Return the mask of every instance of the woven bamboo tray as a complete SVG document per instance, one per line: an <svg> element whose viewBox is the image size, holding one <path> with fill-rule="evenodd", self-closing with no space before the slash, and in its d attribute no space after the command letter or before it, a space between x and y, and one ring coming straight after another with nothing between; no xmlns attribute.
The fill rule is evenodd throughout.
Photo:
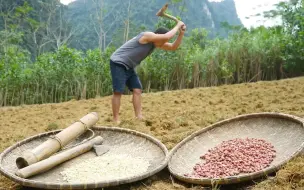
<svg viewBox="0 0 304 190"><path fill-rule="evenodd" d="M34 148L46 140L52 135L56 134L62 130L53 131L28 138L8 148L0 154L0 171L3 175L16 182L24 186L37 188L50 189L86 189L99 188L119 185L138 181L151 176L165 168L168 162L168 149L160 141L153 137L136 131L126 129L111 127L101 127L98 126L91 128L97 136L98 135L102 136L104 140L103 144L113 146L123 146L126 154L130 154L133 156L140 156L146 159L151 163L146 173L140 173L137 175L130 178L126 178L117 180L105 181L101 181L97 183L79 184L70 184L63 180L62 176L59 174L67 167L79 163L83 160L97 156L96 155L93 150L66 162L42 174L26 179L21 178L15 175L17 168L15 161L16 159L24 150ZM89 137L92 133L88 132L83 135L73 143L78 143L84 139Z"/></svg>
<svg viewBox="0 0 304 190"><path fill-rule="evenodd" d="M230 119L219 122L198 131L189 136L179 143L170 151L169 156L168 169L173 176L182 181L194 184L208 185L217 184L233 184L251 180L264 176L276 171L284 164L294 157L300 154L304 146L304 125L302 119L291 115L276 113L257 113L255 114L243 115ZM238 138L247 138L257 138L264 139L273 144L277 152L276 157L270 166L261 171L248 174L240 174L236 176L231 176L224 178L218 178L214 179L206 178L196 178L183 176L187 173L191 173L195 164L200 162L200 156L207 153L208 149L215 147L223 141Z"/></svg>

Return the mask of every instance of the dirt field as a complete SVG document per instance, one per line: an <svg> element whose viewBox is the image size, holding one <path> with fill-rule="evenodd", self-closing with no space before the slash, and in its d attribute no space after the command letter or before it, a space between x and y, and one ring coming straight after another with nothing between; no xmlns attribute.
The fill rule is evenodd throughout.
<svg viewBox="0 0 304 190"><path fill-rule="evenodd" d="M170 149L184 138L195 131L200 129L220 120L233 117L242 114L248 113L273 111L296 115L304 118L304 77L300 78L269 82L264 82L207 88L201 88L197 89L154 93L143 95L143 111L146 120L141 122L134 120L133 108L131 102L131 96L124 96L122 100L121 117L122 122L119 126L136 130L152 135L160 140ZM0 152L11 145L27 137L41 133L50 130L61 128L65 128L89 112L95 111L99 113L100 118L98 125L114 126L111 122L111 97L105 97L96 99L80 101L72 101L60 104L51 104L27 106L0 109ZM274 189L278 190L297 189L304 189L304 157L298 157L281 170L276 175L265 181L257 183L257 185L251 184L227 187L223 187L220 189L244 189L244 187L258 189ZM187 189L196 190L203 189L202 187L185 184L177 181L171 178L167 170L165 170L160 173L150 178L134 184L111 188L111 190L182 190ZM25 189L14 183L0 175L0 189Z"/></svg>

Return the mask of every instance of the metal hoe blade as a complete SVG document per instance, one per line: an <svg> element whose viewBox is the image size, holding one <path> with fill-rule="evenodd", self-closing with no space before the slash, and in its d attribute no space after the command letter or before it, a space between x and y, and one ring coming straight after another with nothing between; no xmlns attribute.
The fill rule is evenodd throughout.
<svg viewBox="0 0 304 190"><path fill-rule="evenodd" d="M96 156L100 156L106 153L110 150L110 146L104 145L94 145L93 147L95 151L95 153L98 155Z"/></svg>

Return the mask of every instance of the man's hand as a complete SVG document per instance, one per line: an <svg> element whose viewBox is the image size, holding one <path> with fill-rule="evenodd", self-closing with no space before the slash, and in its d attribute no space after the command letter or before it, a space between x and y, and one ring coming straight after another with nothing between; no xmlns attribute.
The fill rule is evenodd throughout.
<svg viewBox="0 0 304 190"><path fill-rule="evenodd" d="M181 34L184 34L186 30L186 25L185 24L181 26L180 31Z"/></svg>
<svg viewBox="0 0 304 190"><path fill-rule="evenodd" d="M179 27L179 31L181 34L185 34L184 33L186 30L186 25L181 21L180 20L177 24Z"/></svg>
<svg viewBox="0 0 304 190"><path fill-rule="evenodd" d="M186 30L186 25L181 21L179 21L176 26L180 27L179 28L179 31L180 33L177 38L174 42L175 43L168 43L170 42L165 43L162 47L159 47L164 50L176 50L180 45L183 37Z"/></svg>
<svg viewBox="0 0 304 190"><path fill-rule="evenodd" d="M180 27L183 27L181 26L185 25L182 21L178 21L177 25Z"/></svg>

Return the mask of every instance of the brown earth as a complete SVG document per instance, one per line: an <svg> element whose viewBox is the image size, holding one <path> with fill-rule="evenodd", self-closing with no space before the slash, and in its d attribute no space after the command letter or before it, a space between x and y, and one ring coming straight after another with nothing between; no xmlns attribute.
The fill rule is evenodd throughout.
<svg viewBox="0 0 304 190"><path fill-rule="evenodd" d="M277 81L234 85L186 90L143 94L143 110L145 117L145 121L138 121L134 120L133 108L131 102L131 96L124 96L122 100L121 116L122 122L119 127L129 128L152 135L160 140L170 149L184 138L194 132L215 122L242 114L258 112L280 112L294 115L304 117L304 77L299 78ZM99 113L100 119L97 124L101 125L114 126L111 122L111 96L107 97L78 101L71 101L59 104L50 104L0 108L0 153L6 148L23 139L46 131L61 128L65 128L88 113L94 111ZM297 189L304 189L304 156L295 159L288 164L275 175L266 180L257 183L243 184L236 186L221 187L220 189L274 189L278 190ZM170 177L169 172L165 170L158 174L140 182L109 189L106 190L183 190L187 189L194 190L205 189L199 186L194 186L182 183ZM0 189L29 189L20 186L0 175Z"/></svg>

